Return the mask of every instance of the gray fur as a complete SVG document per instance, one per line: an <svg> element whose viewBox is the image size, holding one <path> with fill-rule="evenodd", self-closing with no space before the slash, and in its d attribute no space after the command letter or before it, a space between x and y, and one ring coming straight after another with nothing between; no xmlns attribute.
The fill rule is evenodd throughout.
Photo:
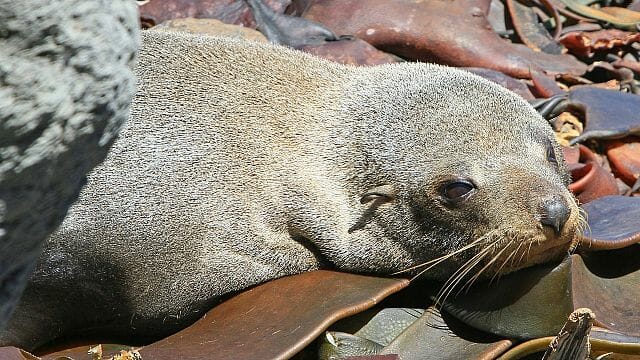
<svg viewBox="0 0 640 360"><path fill-rule="evenodd" d="M545 147L551 143L558 152L551 129L532 107L511 92L471 74L446 67L424 64L397 64L374 67L346 67L278 46L174 33L145 32L137 70L138 86L130 120L104 163L91 174L88 183L60 229L52 237L4 342L33 348L56 336L79 334L142 339L167 335L197 318L224 295L273 278L328 266L346 271L387 274L448 253L499 226L514 241L547 239L534 210L542 199L555 194L569 198L564 167L557 169L547 161ZM468 175L478 183L478 191L463 208L446 208L439 199L439 183L451 175ZM460 265L459 259L428 275L443 279ZM369 190L395 188L391 195L361 199ZM564 237L571 236L575 229L567 227Z"/></svg>
<svg viewBox="0 0 640 360"><path fill-rule="evenodd" d="M72 0L52 1L36 0L26 1L0 0L0 330L8 319L40 254L43 242L60 224L68 208L76 199L85 180L85 174L104 158L119 129L129 115L129 105L134 94L134 79L130 69L139 43L136 5L130 0Z"/></svg>

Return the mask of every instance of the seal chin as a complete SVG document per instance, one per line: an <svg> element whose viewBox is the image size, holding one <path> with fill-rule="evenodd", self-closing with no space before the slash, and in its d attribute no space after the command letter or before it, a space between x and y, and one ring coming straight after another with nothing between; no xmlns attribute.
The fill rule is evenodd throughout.
<svg viewBox="0 0 640 360"><path fill-rule="evenodd" d="M565 242L565 243L554 245L553 243L549 244L535 245L531 247L531 251L527 255L527 259L525 263L524 263L527 267L547 262L558 261L562 259L567 256L571 247L572 242Z"/></svg>

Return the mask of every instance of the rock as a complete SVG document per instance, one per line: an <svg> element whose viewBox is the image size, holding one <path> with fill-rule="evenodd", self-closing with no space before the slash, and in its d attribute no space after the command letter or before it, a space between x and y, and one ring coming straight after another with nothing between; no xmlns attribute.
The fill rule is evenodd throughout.
<svg viewBox="0 0 640 360"><path fill-rule="evenodd" d="M4 326L25 285L46 238L61 222L69 207L76 199L85 180L85 174L103 159L128 115L130 102L134 92L134 78L129 68L133 63L138 45L138 20L135 2L128 0L95 1L79 0L48 1L44 0L22 1L0 0L0 110L0 329Z"/></svg>

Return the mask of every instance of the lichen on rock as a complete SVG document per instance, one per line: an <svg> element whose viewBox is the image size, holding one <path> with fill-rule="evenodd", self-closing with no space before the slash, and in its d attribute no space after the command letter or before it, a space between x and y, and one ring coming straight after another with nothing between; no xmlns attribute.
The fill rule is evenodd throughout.
<svg viewBox="0 0 640 360"><path fill-rule="evenodd" d="M85 174L103 159L128 115L135 82L131 70L139 43L137 10L135 2L128 0L66 0L53 2L44 0L20 1L0 0L0 329L4 326L38 257L43 241L57 227L76 198L85 180Z"/></svg>

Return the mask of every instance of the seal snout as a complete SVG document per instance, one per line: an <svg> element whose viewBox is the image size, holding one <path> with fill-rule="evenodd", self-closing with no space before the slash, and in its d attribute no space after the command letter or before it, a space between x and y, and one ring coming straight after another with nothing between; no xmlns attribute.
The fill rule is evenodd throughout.
<svg viewBox="0 0 640 360"><path fill-rule="evenodd" d="M547 226L553 229L556 235L560 235L570 216L571 211L568 204L563 198L557 197L548 199L542 203L540 211L540 221L542 225Z"/></svg>

